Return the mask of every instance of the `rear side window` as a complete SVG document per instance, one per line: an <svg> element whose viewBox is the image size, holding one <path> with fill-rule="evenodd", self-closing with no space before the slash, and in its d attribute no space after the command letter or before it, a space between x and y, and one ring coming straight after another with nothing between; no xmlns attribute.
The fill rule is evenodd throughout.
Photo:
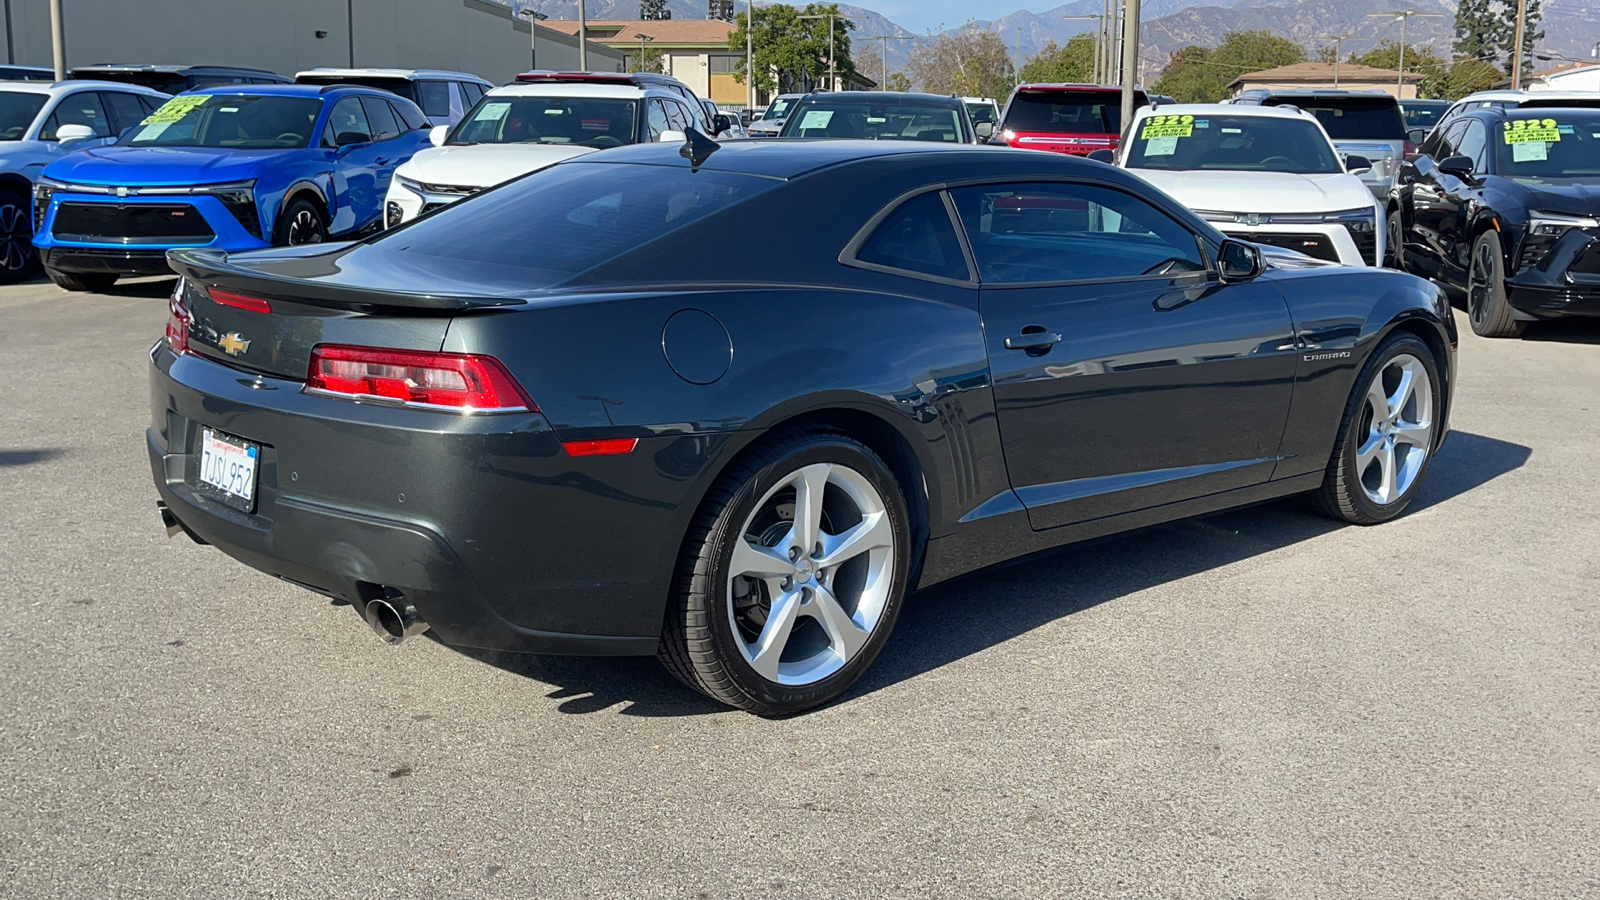
<svg viewBox="0 0 1600 900"><path fill-rule="evenodd" d="M884 219L857 251L855 259L864 263L931 276L962 281L971 280L953 222L939 192L930 192L908 200Z"/></svg>
<svg viewBox="0 0 1600 900"><path fill-rule="evenodd" d="M372 132L359 98L347 97L338 102L330 113L324 132L324 146L336 146L347 143L361 143L371 141Z"/></svg>
<svg viewBox="0 0 1600 900"><path fill-rule="evenodd" d="M436 118L448 117L450 113L450 83L440 81L422 81L416 82L417 102L426 116Z"/></svg>
<svg viewBox="0 0 1600 900"><path fill-rule="evenodd" d="M1300 97L1270 97L1265 106L1295 105L1315 116L1334 140L1357 139L1384 140L1404 140L1407 136L1405 125L1397 102L1391 97L1346 97L1342 98Z"/></svg>
<svg viewBox="0 0 1600 900"><path fill-rule="evenodd" d="M423 266L477 271L488 268L529 287L547 286L637 250L649 242L782 184L776 180L732 173L641 165L571 163L553 166L474 198L465 216L452 206L372 240L373 250L392 250L385 263L407 271L416 259Z"/></svg>
<svg viewBox="0 0 1600 900"><path fill-rule="evenodd" d="M385 141L399 136L401 132L400 126L393 114L392 107L383 99L372 97L361 97L361 104L366 114L374 141Z"/></svg>
<svg viewBox="0 0 1600 900"><path fill-rule="evenodd" d="M57 139L56 134L61 126L70 124L85 125L92 129L96 137L107 137L113 134L109 120L96 92L85 92L74 93L62 99L40 133L40 140L52 141Z"/></svg>
<svg viewBox="0 0 1600 900"><path fill-rule="evenodd" d="M1015 131L1054 134L1121 134L1121 94L1116 91L1018 91L1006 110L1004 128ZM1135 95L1135 107L1145 105L1143 95Z"/></svg>
<svg viewBox="0 0 1600 900"><path fill-rule="evenodd" d="M114 129L119 132L138 125L147 113L138 95L128 93L107 91L100 94L101 98L110 115Z"/></svg>
<svg viewBox="0 0 1600 900"><path fill-rule="evenodd" d="M469 107L476 104L481 99L485 92L482 86L474 82L462 82L461 86L465 99L465 105Z"/></svg>
<svg viewBox="0 0 1600 900"><path fill-rule="evenodd" d="M392 105L404 127L404 131L411 131L428 127L430 123L420 110L410 103L406 102L397 102Z"/></svg>

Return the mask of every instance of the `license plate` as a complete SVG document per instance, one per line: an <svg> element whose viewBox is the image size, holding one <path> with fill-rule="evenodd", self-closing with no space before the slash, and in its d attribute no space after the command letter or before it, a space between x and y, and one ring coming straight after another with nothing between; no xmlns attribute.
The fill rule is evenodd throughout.
<svg viewBox="0 0 1600 900"><path fill-rule="evenodd" d="M256 470L260 455L260 446L238 438L205 428L201 434L199 477L199 485L205 494L246 512L253 512L256 484Z"/></svg>

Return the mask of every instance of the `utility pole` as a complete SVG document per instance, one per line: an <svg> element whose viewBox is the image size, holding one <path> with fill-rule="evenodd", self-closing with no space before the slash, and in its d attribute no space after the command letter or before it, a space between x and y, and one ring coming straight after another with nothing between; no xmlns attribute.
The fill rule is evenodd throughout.
<svg viewBox="0 0 1600 900"><path fill-rule="evenodd" d="M879 86L879 91L888 91L887 84L889 78L889 73L886 48L888 40L916 40L916 36L912 35L896 36L890 35L864 37L863 41L879 41L882 67L882 81Z"/></svg>
<svg viewBox="0 0 1600 900"><path fill-rule="evenodd" d="M1016 43L1015 50L1014 67L1018 84L1021 84L1022 56L1021 52L1022 30L1020 26L1016 27Z"/></svg>
<svg viewBox="0 0 1600 900"><path fill-rule="evenodd" d="M1096 83L1100 83L1104 74L1100 66L1103 53L1102 39L1104 34L1104 29L1103 25L1104 19L1102 15L1077 15L1075 16L1064 16L1064 20L1092 20L1096 22L1095 48L1095 55L1091 79Z"/></svg>
<svg viewBox="0 0 1600 900"><path fill-rule="evenodd" d="M66 75L65 62L65 45L62 0L50 0L50 12L53 52L54 74L57 81L65 80Z"/></svg>
<svg viewBox="0 0 1600 900"><path fill-rule="evenodd" d="M1333 79L1333 85L1336 90L1339 86L1340 69L1341 57L1341 49L1342 41L1349 39L1355 36L1345 35L1329 37L1334 42Z"/></svg>
<svg viewBox="0 0 1600 900"><path fill-rule="evenodd" d="M1439 13L1427 13L1412 9L1407 10L1368 14L1368 17L1399 19L1402 24L1399 57L1399 69L1396 95L1397 99L1403 98L1403 94L1405 70L1405 53L1407 46L1407 29L1410 17L1444 17Z"/></svg>
<svg viewBox="0 0 1600 900"><path fill-rule="evenodd" d="M746 76L748 96L748 108L752 110L752 116L756 105L757 96L754 81L753 58L753 29L754 25L753 0L747 0L746 39Z"/></svg>
<svg viewBox="0 0 1600 900"><path fill-rule="evenodd" d="M819 20L824 19L828 20L829 36L829 90L838 91L837 73L835 49L835 18L865 18L865 16L830 12L825 14L796 16L800 20Z"/></svg>
<svg viewBox="0 0 1600 900"><path fill-rule="evenodd" d="M1121 75L1122 79L1121 114L1120 125L1125 129L1132 120L1134 109L1134 94L1139 74L1140 0L1124 0L1123 18Z"/></svg>
<svg viewBox="0 0 1600 900"><path fill-rule="evenodd" d="M588 71L587 48L586 7L585 0L578 0L578 6L579 26L577 35L578 39L578 67L580 71Z"/></svg>
<svg viewBox="0 0 1600 900"><path fill-rule="evenodd" d="M1526 15L1526 0L1518 0L1513 55L1513 70L1511 74L1511 90L1520 90L1522 85L1523 62Z"/></svg>

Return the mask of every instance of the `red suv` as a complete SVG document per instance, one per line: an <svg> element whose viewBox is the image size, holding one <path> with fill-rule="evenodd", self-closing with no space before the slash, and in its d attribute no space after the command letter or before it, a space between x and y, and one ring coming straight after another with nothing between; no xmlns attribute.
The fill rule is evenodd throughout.
<svg viewBox="0 0 1600 900"><path fill-rule="evenodd" d="M1121 141L1121 88L1086 84L1023 84L1015 90L1006 106L998 138L1009 146L1083 156L1100 149L1116 149ZM1136 91L1134 97L1135 109L1148 104L1144 91Z"/></svg>

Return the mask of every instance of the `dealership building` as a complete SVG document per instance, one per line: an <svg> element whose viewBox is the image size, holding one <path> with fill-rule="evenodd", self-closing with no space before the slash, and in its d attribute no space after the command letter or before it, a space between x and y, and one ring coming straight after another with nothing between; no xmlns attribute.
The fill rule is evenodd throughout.
<svg viewBox="0 0 1600 900"><path fill-rule="evenodd" d="M245 66L287 74L319 66L446 69L472 73L499 84L536 65L541 68L576 69L578 64L578 39L572 34L539 25L537 47L532 47L528 20L514 15L510 6L488 0L62 0L67 67L109 63ZM50 67L53 63L49 0L0 0L4 5L4 47L7 64ZM590 70L622 71L625 53L592 39L587 47Z"/></svg>

